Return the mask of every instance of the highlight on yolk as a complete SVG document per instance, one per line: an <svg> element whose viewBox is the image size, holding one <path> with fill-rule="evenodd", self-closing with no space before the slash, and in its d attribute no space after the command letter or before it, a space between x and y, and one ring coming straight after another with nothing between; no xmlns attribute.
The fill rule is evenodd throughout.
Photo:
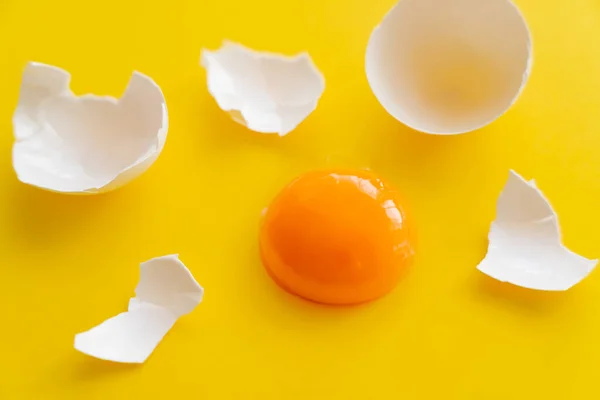
<svg viewBox="0 0 600 400"><path fill-rule="evenodd" d="M376 299L388 293L396 286L412 259L413 251L411 236L412 230L402 207L402 199L398 192L374 174L367 171L326 170L307 173L294 180L277 195L264 214L259 237L262 261L269 275L285 290L309 300L321 303L344 305L361 303Z"/></svg>

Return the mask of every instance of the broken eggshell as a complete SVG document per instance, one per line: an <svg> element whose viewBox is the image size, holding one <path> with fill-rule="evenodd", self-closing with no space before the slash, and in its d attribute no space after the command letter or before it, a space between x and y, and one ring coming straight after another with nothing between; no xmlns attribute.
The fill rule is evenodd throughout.
<svg viewBox="0 0 600 400"><path fill-rule="evenodd" d="M372 33L366 50L366 73L370 86L381 105L396 119L415 130L430 134L447 135L465 133L482 127L492 122L508 110L517 99L524 87L532 66L530 33L523 17L514 4L507 0L402 0L396 4Z"/></svg>
<svg viewBox="0 0 600 400"><path fill-rule="evenodd" d="M308 53L303 53L293 56L254 51L239 44L225 41L222 47L215 51L203 50L201 56L201 65L206 69L208 91L214 98L221 109L229 113L234 120L254 131L262 133L276 133L280 136L284 136L293 130L314 111L325 88L324 78L313 62Z"/></svg>
<svg viewBox="0 0 600 400"><path fill-rule="evenodd" d="M85 332L75 335L74 348L85 354L104 360L125 363L143 363L150 355L163 338L181 316L188 314L202 301L204 290L196 281L191 273L179 259L177 255L169 255L148 260L140 265L140 280L135 290L136 297L130 298L128 310L103 322L99 325Z"/></svg>
<svg viewBox="0 0 600 400"><path fill-rule="evenodd" d="M568 289L582 280L595 268L597 261L585 258L567 249L561 242L561 235L557 216L548 201L532 180L528 182L515 172L511 170L509 178L498 200L496 218L490 228L488 252L477 268L485 274L500 281L531 289L550 291L559 291Z"/></svg>
<svg viewBox="0 0 600 400"><path fill-rule="evenodd" d="M75 96L69 87L71 78L69 73L58 67L32 62L27 65L23 74L18 105L13 117L13 127L16 141L13 147L13 166L20 181L50 191L78 194L91 194L109 191L124 185L143 173L157 159L165 144L168 127L168 116L165 100L160 88L152 79L138 72L134 72L123 96L118 100L112 97L91 95Z"/></svg>

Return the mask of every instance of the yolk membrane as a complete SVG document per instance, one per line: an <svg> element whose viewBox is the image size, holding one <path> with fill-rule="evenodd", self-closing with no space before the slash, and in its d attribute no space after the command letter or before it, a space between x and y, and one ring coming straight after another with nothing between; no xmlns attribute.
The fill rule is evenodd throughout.
<svg viewBox="0 0 600 400"><path fill-rule="evenodd" d="M314 302L342 305L361 303L376 299L388 293L395 287L410 263L413 253L412 229L402 206L403 201L399 193L373 173L366 171L325 170L306 173L293 181L278 194L266 211L262 220L259 239L262 261L269 275L285 290Z"/></svg>

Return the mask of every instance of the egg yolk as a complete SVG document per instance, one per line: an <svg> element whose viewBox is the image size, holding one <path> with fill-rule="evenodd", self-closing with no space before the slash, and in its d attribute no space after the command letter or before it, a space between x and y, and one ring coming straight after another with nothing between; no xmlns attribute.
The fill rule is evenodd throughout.
<svg viewBox="0 0 600 400"><path fill-rule="evenodd" d="M413 252L410 223L406 218L399 193L374 174L366 171L339 171L330 170L312 172L302 175L282 190L272 202L263 216L259 238L262 261L269 275L285 290L309 300L321 303L343 305L360 303L376 299L391 291L397 284L410 262Z"/></svg>

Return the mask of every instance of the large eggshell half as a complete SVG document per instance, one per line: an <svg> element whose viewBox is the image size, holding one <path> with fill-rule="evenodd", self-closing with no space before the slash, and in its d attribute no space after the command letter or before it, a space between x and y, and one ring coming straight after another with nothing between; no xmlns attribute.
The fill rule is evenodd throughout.
<svg viewBox="0 0 600 400"><path fill-rule="evenodd" d="M255 51L241 45L226 41L221 48L215 51L202 50L201 63L206 70L208 91L214 98L221 109L229 113L234 120L254 131L262 133L276 133L282 137L293 130L316 109L319 100L325 88L325 80L307 52L293 56Z"/></svg>
<svg viewBox="0 0 600 400"><path fill-rule="evenodd" d="M531 38L526 22L515 5L508 0L402 0L387 14L379 26L372 32L366 52L366 72L369 83L375 95L383 107L396 119L414 129L425 133L444 135L465 133L485 126L499 117L511 107L523 89L531 69Z"/></svg>
<svg viewBox="0 0 600 400"><path fill-rule="evenodd" d="M152 79L138 72L134 72L123 96L118 100L112 97L91 95L75 96L70 89L70 74L60 68L31 61L27 66L23 74L18 105L13 117L15 141L13 148L13 166L20 181L40 188L62 193L89 194L105 192L122 186L140 175L151 166L163 149L168 132L168 117L166 104L161 89Z"/></svg>

